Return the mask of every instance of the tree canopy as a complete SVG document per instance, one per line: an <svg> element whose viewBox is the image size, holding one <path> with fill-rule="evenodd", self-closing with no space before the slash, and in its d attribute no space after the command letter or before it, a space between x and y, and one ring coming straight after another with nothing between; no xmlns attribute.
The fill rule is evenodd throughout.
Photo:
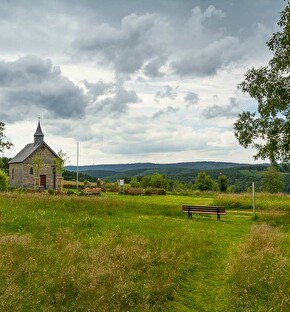
<svg viewBox="0 0 290 312"><path fill-rule="evenodd" d="M195 181L195 187L199 190L203 191L207 191L212 190L214 185L214 181L210 178L205 171L201 171L203 172L199 172L197 177Z"/></svg>
<svg viewBox="0 0 290 312"><path fill-rule="evenodd" d="M274 33L272 38L266 43L273 55L267 66L251 69L246 73L244 81L240 83L239 88L244 92L248 94L258 102L258 107L257 112L242 112L239 117L234 126L235 135L241 145L246 148L251 147L256 148L257 154L253 157L256 159L270 159L271 163L275 166L280 163L289 169L290 153L290 79L289 75L290 67L290 5L289 1L281 14L278 24L281 28L278 32Z"/></svg>
<svg viewBox="0 0 290 312"><path fill-rule="evenodd" d="M5 139L4 131L5 129L5 124L2 122L0 122L0 153L3 153L4 150L7 149L11 148L13 145L11 142L3 140Z"/></svg>

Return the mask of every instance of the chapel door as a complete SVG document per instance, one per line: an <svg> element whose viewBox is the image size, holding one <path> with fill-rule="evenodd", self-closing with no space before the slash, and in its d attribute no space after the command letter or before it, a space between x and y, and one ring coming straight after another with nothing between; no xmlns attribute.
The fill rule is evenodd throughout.
<svg viewBox="0 0 290 312"><path fill-rule="evenodd" d="M40 187L42 188L46 188L46 175L40 175Z"/></svg>

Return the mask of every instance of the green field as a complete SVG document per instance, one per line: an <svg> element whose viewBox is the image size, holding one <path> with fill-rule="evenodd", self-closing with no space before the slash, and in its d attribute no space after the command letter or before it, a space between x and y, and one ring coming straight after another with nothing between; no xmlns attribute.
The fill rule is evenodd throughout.
<svg viewBox="0 0 290 312"><path fill-rule="evenodd" d="M118 195L103 195L98 197L57 196L45 194L29 194L1 193L0 198L0 311L290 311L289 292L290 221L289 196L279 196L276 202L272 196L257 198L258 220L254 221L247 204L233 204L238 202L247 203L249 199L231 196L191 197L174 196L134 197ZM205 205L222 202L226 205L228 214L217 223L215 216L194 215L191 221L181 211L181 204L186 203Z"/></svg>

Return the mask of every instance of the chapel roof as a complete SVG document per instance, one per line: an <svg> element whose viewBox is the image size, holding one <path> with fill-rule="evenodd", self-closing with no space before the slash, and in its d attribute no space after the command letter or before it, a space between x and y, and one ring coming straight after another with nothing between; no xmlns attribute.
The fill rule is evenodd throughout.
<svg viewBox="0 0 290 312"><path fill-rule="evenodd" d="M27 144L13 159L9 161L9 164L15 163L19 163L22 162L28 158L33 152L37 150L38 146L35 146L34 143L29 143L31 144Z"/></svg>
<svg viewBox="0 0 290 312"><path fill-rule="evenodd" d="M18 163L22 163L38 149L43 146L46 146L48 149L56 158L59 157L43 140L42 144L35 146L34 143L27 144L13 159L9 161L9 164Z"/></svg>

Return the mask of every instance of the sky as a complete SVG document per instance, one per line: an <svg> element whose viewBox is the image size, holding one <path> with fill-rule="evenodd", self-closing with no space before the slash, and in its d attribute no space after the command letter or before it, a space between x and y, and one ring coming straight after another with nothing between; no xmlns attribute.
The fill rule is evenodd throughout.
<svg viewBox="0 0 290 312"><path fill-rule="evenodd" d="M18 1L1 0L0 6L0 120L6 124L5 135L15 146L3 155L13 157L27 144L33 142L33 135L40 117L45 140L55 152L62 150L69 158L69 164L76 164L76 142L80 142L80 165L99 164L147 162L164 163L195 161L225 161L245 163L254 163L253 156L256 151L239 146L233 132L233 125L241 111L257 111L257 102L236 88L249 68L266 65L271 57L266 42L278 28L277 23L285 2L281 0L122 0L83 0Z"/></svg>

